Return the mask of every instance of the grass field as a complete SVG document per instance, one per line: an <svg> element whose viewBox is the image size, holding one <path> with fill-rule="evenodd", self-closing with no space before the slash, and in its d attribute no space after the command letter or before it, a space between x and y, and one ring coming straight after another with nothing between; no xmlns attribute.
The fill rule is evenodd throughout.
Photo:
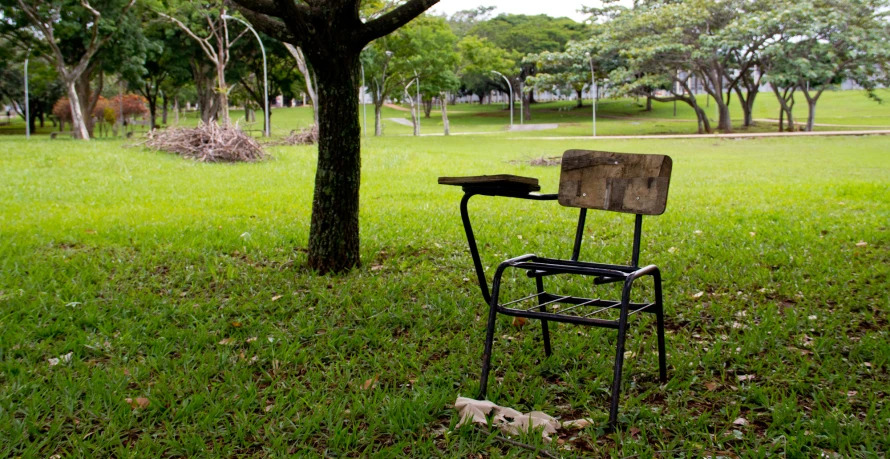
<svg viewBox="0 0 890 459"><path fill-rule="evenodd" d="M450 406L458 395L476 394L485 313L460 225L458 189L436 185L436 176L502 172L539 177L545 193L556 190L559 169L527 166L520 161L576 148L671 154L675 162L667 213L644 221L643 262L659 264L665 274L670 382L658 385L651 319L643 318L631 328L622 410L623 432L605 436L598 427L561 433L562 454L592 457L885 457L890 449L890 363L888 273L890 262L890 160L887 137L722 140L520 141L488 136L459 136L434 140L397 137L370 139L364 147L361 219L363 267L343 276L318 276L304 269L315 158L314 147L275 147L272 160L257 164L201 164L108 141L2 139L0 155L0 457L533 457L530 453L469 429L455 429L456 414ZM504 318L498 325L490 400L525 411L540 410L565 419L592 417L600 427L606 418L614 332L555 326L553 358L543 359L537 323L518 329ZM576 213L553 204L475 197L471 205L489 274L500 259L530 252L567 257ZM582 259L627 262L631 219L618 213L589 216ZM518 277L507 282L516 296L528 281ZM530 434L518 440L552 448Z"/></svg>
<svg viewBox="0 0 890 459"><path fill-rule="evenodd" d="M550 102L533 104L531 124L560 124L557 129L523 132L505 132L509 122L509 112L504 104L487 104L483 105L461 104L448 107L452 133L486 133L513 137L560 136L586 136L592 133L590 100L581 108L576 108L573 101ZM672 103L654 103L652 112L643 111L644 100L622 99L599 100L597 112L597 135L693 134L697 132L695 117L688 105L678 103L675 117ZM863 91L829 91L824 93L817 106L816 123L832 126L815 126L816 131L890 128L890 105L877 103L867 98ZM755 125L749 128L742 127L742 113L734 97L731 102L731 111L736 129L742 132L776 132L776 124L767 120L778 118L778 105L772 93L760 93L755 104ZM274 135L285 135L292 130L307 126L313 122L310 107L273 109L271 122ZM383 107L384 136L413 135L413 128L396 123L391 119L398 118L410 122L409 111ZM430 117L421 119L421 134L442 134L441 112L436 107ZM243 124L244 110L233 109L230 114L258 136L262 133L262 112L257 112L258 123ZM806 104L801 95L794 112L797 124L805 123L807 114ZM7 126L0 125L0 134L24 134L24 124L19 121ZM367 134L374 136L374 107L367 105ZM179 123L183 125L194 125L197 121L195 112L188 112ZM715 106L711 100L710 108L705 108L714 123L717 116ZM48 122L45 128L38 128L38 135L45 135L53 130ZM890 98L890 90L881 90L876 93L883 99ZM699 102L704 108L709 105L706 96L699 96ZM519 109L516 105L514 123L520 124ZM137 125L136 132L145 131L146 127ZM171 113L168 122L174 123Z"/></svg>

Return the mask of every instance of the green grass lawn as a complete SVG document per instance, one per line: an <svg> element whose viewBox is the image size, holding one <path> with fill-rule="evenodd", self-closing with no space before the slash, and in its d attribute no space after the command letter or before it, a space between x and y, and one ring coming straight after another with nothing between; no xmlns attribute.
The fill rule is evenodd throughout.
<svg viewBox="0 0 890 459"><path fill-rule="evenodd" d="M575 107L576 102L568 101L539 103L532 106L532 124L559 124L558 129L523 132L506 132L509 122L509 111L505 104L458 104L448 108L452 133L487 133L512 137L561 136L586 136L592 133L592 110L588 99L582 108ZM695 134L698 130L693 110L686 104L678 103L675 117L672 103L653 103L653 111L644 112L643 100L622 98L599 100L597 111L597 135ZM816 123L836 126L815 126L816 131L890 128L890 106L877 103L867 98L863 91L826 91L817 105ZM735 97L731 100L731 111L735 128L742 132L776 132L776 124L765 120L778 118L778 105L772 93L760 93L755 101L755 125L748 128L742 127L742 113ZM312 123L311 107L303 107L273 109L271 121L273 136L284 136L292 130L306 127ZM408 136L413 134L413 127L397 124L391 119L400 118L410 122L409 111L383 107L384 136ZM440 111L436 107L430 117L421 119L421 134L442 134L443 126ZM256 136L260 136L263 128L261 112L257 112L258 122L245 123L243 110L231 109L230 116ZM805 101L800 94L794 111L796 123L806 123L807 109ZM7 126L0 125L0 134L24 134L24 123L19 121ZM374 132L374 105L367 105L367 132L371 137ZM191 126L197 123L196 112L186 112L180 121L181 125ZM715 124L717 113L712 100L709 108L704 108ZM37 135L46 136L53 130L48 122L45 128L38 128ZM876 93L885 100L890 96L890 90L880 90ZM515 106L514 124L520 124L519 107ZM708 106L708 98L702 95L698 102L704 107ZM135 126L135 132L140 133L146 130L146 126ZM168 123L174 124L173 115L169 114Z"/></svg>
<svg viewBox="0 0 890 459"><path fill-rule="evenodd" d="M570 449L560 454L599 457L770 457L884 457L890 448L890 363L888 273L890 262L890 161L887 137L763 139L520 141L486 135L433 139L394 137L370 139L364 147L361 219L363 267L343 276L319 276L304 269L315 161L314 147L275 147L273 159L259 164L202 164L109 141L3 139L0 158L0 457L532 457L530 453L469 429L456 429L455 397L476 395L486 309L475 282L458 211L459 189L436 185L437 176L507 173L540 177L544 193L556 191L559 170L513 162L579 148L669 154L675 162L667 213L644 221L643 262L661 265L665 276L670 382L658 385L652 319L636 317L629 339L622 408L623 432L605 436L597 426L560 435ZM490 400L525 411L538 410L567 419L586 417L605 423L615 332L553 326L554 357L543 358L538 323L516 329L503 317L498 326ZM528 252L568 257L577 213L556 204L478 197L471 204L488 274L501 259ZM582 259L628 262L632 217L595 212L589 217ZM519 295L530 281L519 276L506 281L511 295ZM149 404L135 409L125 400L143 397ZM542 445L533 434L519 440Z"/></svg>

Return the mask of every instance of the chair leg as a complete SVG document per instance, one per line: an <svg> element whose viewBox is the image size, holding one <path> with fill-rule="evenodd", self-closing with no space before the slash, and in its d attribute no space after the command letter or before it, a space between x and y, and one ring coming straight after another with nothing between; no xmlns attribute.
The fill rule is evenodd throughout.
<svg viewBox="0 0 890 459"><path fill-rule="evenodd" d="M478 400L484 400L486 396L488 379L490 370L490 365L496 321L497 310L495 305L497 300L495 296L492 300L490 308L486 333L486 338L483 351L481 376L479 393L477 397Z"/></svg>
<svg viewBox="0 0 890 459"><path fill-rule="evenodd" d="M629 303L629 285L626 284L622 297L621 312L620 312L614 371L613 376L612 390L608 426L609 430L614 430L617 426L620 392L626 338Z"/></svg>
<svg viewBox="0 0 890 459"><path fill-rule="evenodd" d="M547 320L541 320L545 354L549 358L552 354L552 350L551 346L549 329ZM534 278L536 279L537 293L540 294L544 292L542 277L539 277ZM542 312L545 312L546 308L542 306L539 310ZM540 296L539 301L540 303Z"/></svg>
<svg viewBox="0 0 890 459"><path fill-rule="evenodd" d="M655 290L657 333L660 383L667 383L667 378L666 351L664 324L664 308L662 298L662 290L660 273L656 271L653 278Z"/></svg>

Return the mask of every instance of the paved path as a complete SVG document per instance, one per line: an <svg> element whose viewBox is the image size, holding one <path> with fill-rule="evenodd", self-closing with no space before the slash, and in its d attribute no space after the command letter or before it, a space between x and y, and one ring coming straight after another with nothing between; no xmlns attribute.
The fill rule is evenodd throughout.
<svg viewBox="0 0 890 459"><path fill-rule="evenodd" d="M813 123L813 125L817 127L841 127L864 128L875 128L886 129L890 128L890 126L886 125L861 125L839 124ZM767 122L775 124L779 124L779 120L766 118L767 119L754 119L754 121ZM805 126L806 122L795 121L795 126Z"/></svg>
<svg viewBox="0 0 890 459"><path fill-rule="evenodd" d="M742 133L707 134L675 134L653 135L638 135L600 136L596 137L588 136L553 136L549 137L541 136L509 137L510 140L612 140L635 139L698 139L721 138L751 138L813 136L851 136L874 135L890 135L890 129L884 129L882 130L859 130L837 131L792 132Z"/></svg>
<svg viewBox="0 0 890 459"><path fill-rule="evenodd" d="M548 130L553 129L557 129L559 126L559 124L526 124L514 125L507 130L513 132L529 131Z"/></svg>
<svg viewBox="0 0 890 459"><path fill-rule="evenodd" d="M413 123L409 120L404 118L386 118L386 120L395 122L396 123L404 126L413 127Z"/></svg>

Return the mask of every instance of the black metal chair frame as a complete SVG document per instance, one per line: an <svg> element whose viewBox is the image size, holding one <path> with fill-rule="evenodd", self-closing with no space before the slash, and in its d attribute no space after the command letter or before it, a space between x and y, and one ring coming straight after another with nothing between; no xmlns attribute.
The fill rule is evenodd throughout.
<svg viewBox="0 0 890 459"><path fill-rule="evenodd" d="M608 430L617 428L620 390L629 317L641 311L656 315L659 370L659 378L662 383L667 382L667 372L664 330L664 310L660 269L654 265L639 267L640 244L642 228L642 214L636 214L635 218L631 266L578 261L588 209L581 207L570 260L539 257L533 253L505 260L496 268L490 292L478 250L468 210L468 202L474 195L494 196L539 201L553 201L558 199L559 194L543 194L486 188L465 185L460 207L462 220L482 295L489 307L478 399L485 399L491 364L491 358L497 314L541 320L545 354L549 357L552 353L548 321L615 329L618 331L611 395ZM624 282L620 300L608 300L551 294L545 291L543 277L558 274L570 274L593 276L595 285ZM502 276L508 268L526 269L528 277L535 279L537 293L503 304L499 303ZM635 280L651 275L654 285L654 301L645 303L631 303L631 291ZM593 317L598 314L615 308L620 310L619 319L611 320ZM515 304L536 298L538 303L529 308L510 307ZM546 308L564 304L572 306L555 312L548 312ZM587 307L593 308L592 312L579 313Z"/></svg>

